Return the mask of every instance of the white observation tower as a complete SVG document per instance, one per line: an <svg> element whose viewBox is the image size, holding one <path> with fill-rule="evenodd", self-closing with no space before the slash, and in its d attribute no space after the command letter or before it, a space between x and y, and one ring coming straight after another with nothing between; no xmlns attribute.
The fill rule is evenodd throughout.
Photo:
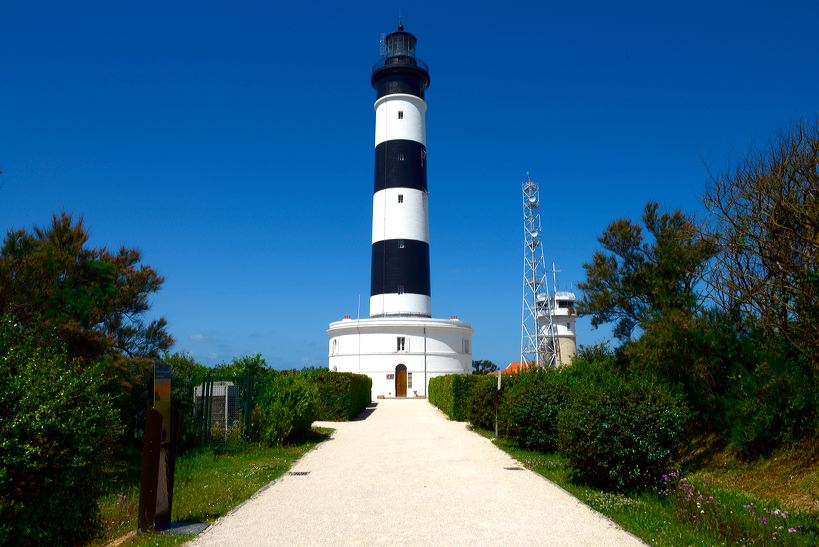
<svg viewBox="0 0 819 547"><path fill-rule="evenodd" d="M429 378L440 375L471 372L471 325L453 316L449 319L432 319L428 211L427 163L425 120L427 106L424 97L430 82L428 67L415 54L416 38L399 23L398 29L385 37L382 57L373 67L371 83L376 91L375 163L372 213L370 318L354 320L347 316L329 326L329 369L338 371L368 374L373 380L372 398L387 397L426 396Z"/></svg>

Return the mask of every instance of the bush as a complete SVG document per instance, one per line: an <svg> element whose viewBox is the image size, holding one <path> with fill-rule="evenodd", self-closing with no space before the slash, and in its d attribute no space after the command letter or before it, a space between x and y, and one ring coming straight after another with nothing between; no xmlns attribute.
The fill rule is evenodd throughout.
<svg viewBox="0 0 819 547"><path fill-rule="evenodd" d="M468 417L469 402L472 389L482 378L477 375L463 375L454 374L430 378L429 383L429 402L437 407L452 420L465 421Z"/></svg>
<svg viewBox="0 0 819 547"><path fill-rule="evenodd" d="M745 323L737 316L717 310L705 310L697 316L668 313L647 323L643 335L625 346L622 351L630 369L636 373L642 370L683 388L688 405L699 415L696 426L699 433L723 432L728 424L724 415L724 400L731 376L752 367L760 350L759 342L753 338L751 325Z"/></svg>
<svg viewBox="0 0 819 547"><path fill-rule="evenodd" d="M444 380L445 376L438 376L429 378L428 387L428 402L441 410L444 386Z"/></svg>
<svg viewBox="0 0 819 547"><path fill-rule="evenodd" d="M649 376L629 377L606 368L602 366L588 366L586 370L572 370L569 379L571 401L558 413L558 449L568 458L575 478L601 488L619 490L638 488L655 483L666 469L670 468L683 442L690 416L681 396Z"/></svg>
<svg viewBox="0 0 819 547"><path fill-rule="evenodd" d="M286 440L309 430L315 416L317 393L316 387L301 375L289 372L274 373L269 381L259 385L258 398L252 415L252 438L270 446L280 446Z"/></svg>
<svg viewBox="0 0 819 547"><path fill-rule="evenodd" d="M351 420L363 411L371 402L372 379L368 376L359 374L337 372L321 369L312 369L301 373L317 388L316 420L340 421Z"/></svg>
<svg viewBox="0 0 819 547"><path fill-rule="evenodd" d="M468 409L467 416L470 423L476 427L488 430L494 430L495 424L497 406L502 393L499 394L497 388L497 377L493 375L480 376L473 387L468 402ZM508 375L502 378L502 390L506 390Z"/></svg>
<svg viewBox="0 0 819 547"><path fill-rule="evenodd" d="M557 422L558 412L566 405L568 393L567 374L554 369L538 369L519 373L514 384L504 391L498 414L499 434L522 447L547 452L554 451L557 447Z"/></svg>
<svg viewBox="0 0 819 547"><path fill-rule="evenodd" d="M104 470L121 429L117 413L111 399L101 389L105 384L102 363L80 365L68 359L64 349L36 347L33 338L5 316L0 320L0 457L0 544L77 544L86 542L96 534L99 524L97 500L102 491Z"/></svg>
<svg viewBox="0 0 819 547"><path fill-rule="evenodd" d="M726 417L731 443L748 458L769 452L778 446L817 434L817 418L819 404L811 375L795 364L795 359L782 355L764 356L753 370L736 370L733 376L731 390L725 401Z"/></svg>

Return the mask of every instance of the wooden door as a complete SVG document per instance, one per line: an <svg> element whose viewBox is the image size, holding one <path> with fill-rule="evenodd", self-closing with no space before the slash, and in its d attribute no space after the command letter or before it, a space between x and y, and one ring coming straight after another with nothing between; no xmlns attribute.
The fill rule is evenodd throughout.
<svg viewBox="0 0 819 547"><path fill-rule="evenodd" d="M407 367L402 364L398 364L395 370L395 397L406 397L407 385Z"/></svg>

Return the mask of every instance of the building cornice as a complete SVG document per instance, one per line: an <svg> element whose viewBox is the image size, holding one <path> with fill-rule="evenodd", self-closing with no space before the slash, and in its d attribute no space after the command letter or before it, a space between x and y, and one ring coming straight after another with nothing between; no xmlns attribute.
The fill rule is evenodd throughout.
<svg viewBox="0 0 819 547"><path fill-rule="evenodd" d="M457 319L416 318L412 317L384 317L382 318L346 319L330 323L327 334L338 334L342 331L349 330L355 332L374 331L386 328L420 328L447 330L459 330L470 335L473 331L470 323Z"/></svg>

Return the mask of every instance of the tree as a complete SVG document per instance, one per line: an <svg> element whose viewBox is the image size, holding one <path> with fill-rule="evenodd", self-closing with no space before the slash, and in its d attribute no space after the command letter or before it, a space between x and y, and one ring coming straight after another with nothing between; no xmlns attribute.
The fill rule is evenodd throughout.
<svg viewBox="0 0 819 547"><path fill-rule="evenodd" d="M207 375L211 370L206 366L196 361L191 354L177 352L163 356L162 361L165 364L170 366L173 376L183 378L201 378Z"/></svg>
<svg viewBox="0 0 819 547"><path fill-rule="evenodd" d="M171 346L173 339L167 332L165 318L148 322L142 317L149 308L149 297L161 287L163 280L151 267L140 264L140 251L123 247L115 254L104 248L91 248L87 246L89 236L81 219L75 223L67 213L53 216L51 224L48 228L35 227L31 233L23 229L9 231L0 250L0 310L11 313L22 326L34 329L43 344L55 337L64 345L71 357L90 361L102 356L125 357L156 357Z"/></svg>
<svg viewBox="0 0 819 547"><path fill-rule="evenodd" d="M498 370L498 367L493 362L486 360L472 360L472 366L473 370L472 374L485 375Z"/></svg>
<svg viewBox="0 0 819 547"><path fill-rule="evenodd" d="M593 326L615 321L614 335L622 341L630 340L635 328L644 328L647 323L676 312L689 316L697 309L701 300L694 287L701 278L708 259L714 254L714 246L710 240L702 236L691 218L679 211L660 213L657 202L647 202L642 220L652 239L645 240L641 226L627 219L613 221L599 239L606 252L596 251L591 263L584 264L587 280L578 286L585 292L580 302L580 314L591 314Z"/></svg>
<svg viewBox="0 0 819 547"><path fill-rule="evenodd" d="M229 363L221 363L215 366L214 372L223 375L242 377L248 376L259 377L270 374L273 371L267 367L267 362L260 352L254 355L247 355L235 358Z"/></svg>
<svg viewBox="0 0 819 547"><path fill-rule="evenodd" d="M809 363L814 377L819 376L819 234L819 117L812 122L802 123L770 142L766 148L753 150L732 170L713 177L704 197L704 204L715 219L709 231L720 246L709 281L718 302L725 310L738 309L773 338L783 337Z"/></svg>

